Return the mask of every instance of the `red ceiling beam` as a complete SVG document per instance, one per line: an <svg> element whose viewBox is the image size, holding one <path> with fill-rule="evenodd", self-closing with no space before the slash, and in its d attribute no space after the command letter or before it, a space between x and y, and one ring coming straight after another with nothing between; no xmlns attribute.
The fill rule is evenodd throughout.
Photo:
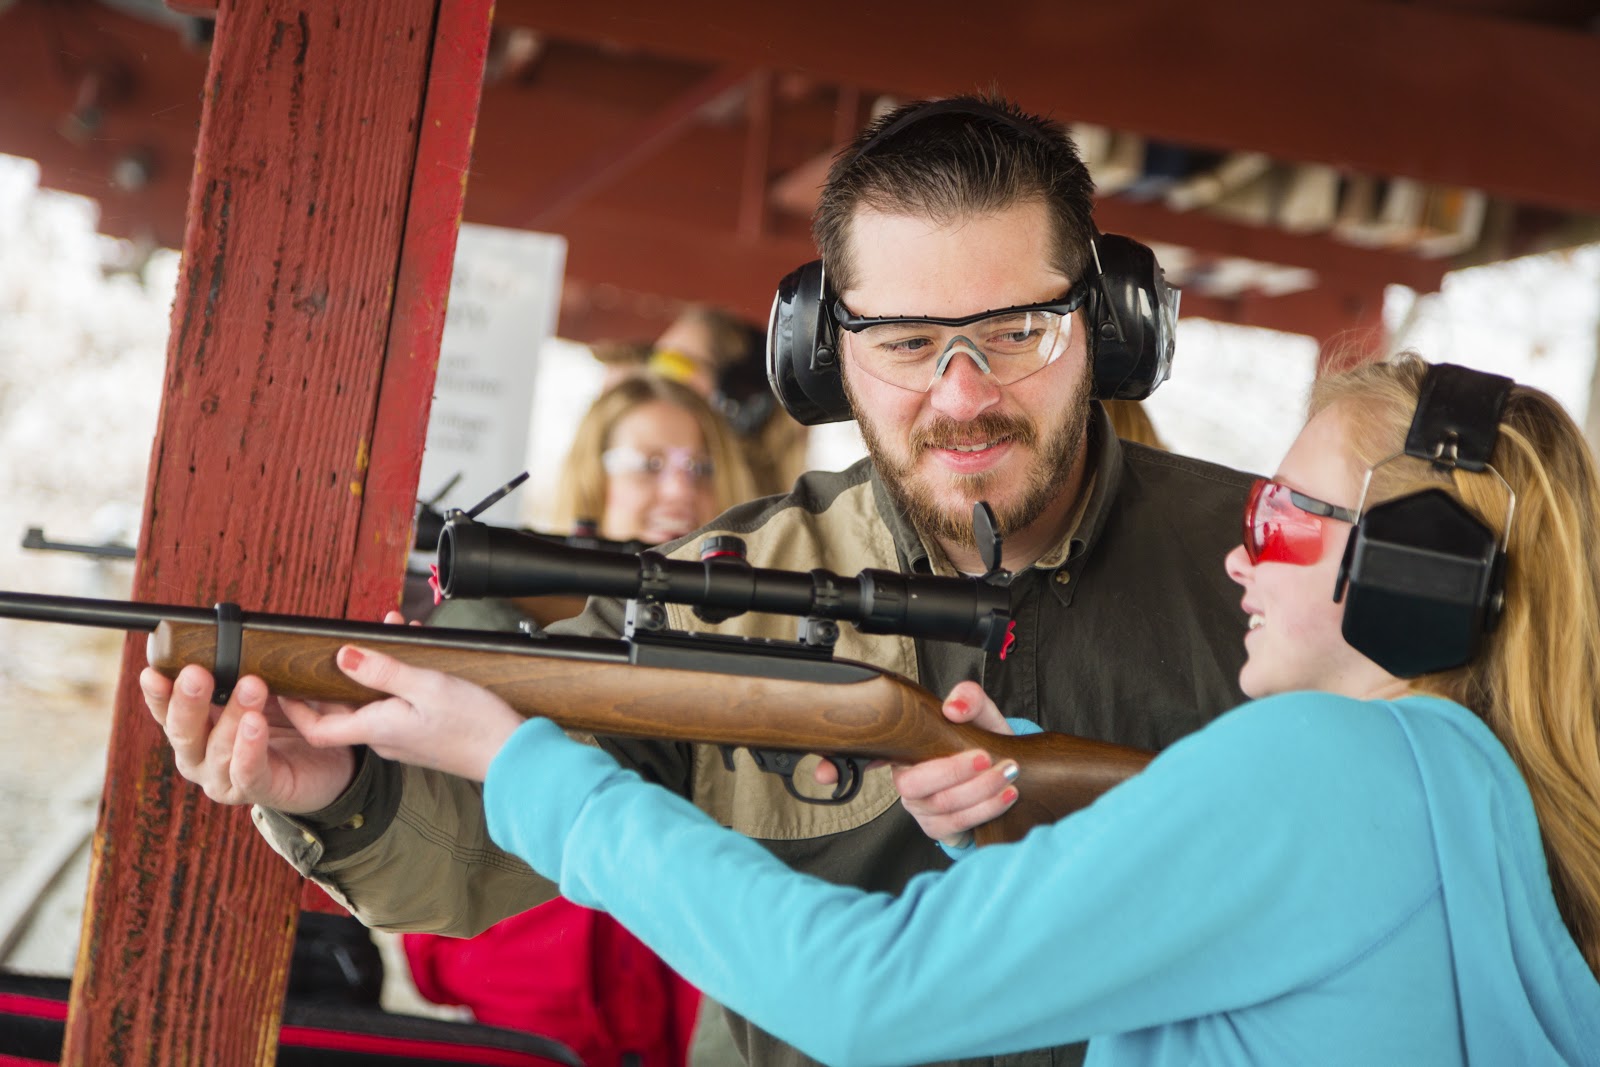
<svg viewBox="0 0 1600 1067"><path fill-rule="evenodd" d="M528 198L547 204L546 214L587 197L598 206L626 213L662 215L725 231L750 218L753 178L740 191L737 177L755 168L752 141L735 126L708 126L692 121L698 102L739 81L719 74L695 82L673 73L671 61L617 58L615 69L588 90L616 88L619 74L631 75L630 100L641 90L681 85L673 105L640 118L626 114L621 97L608 103L571 82L607 57L585 46L553 44L536 89L517 85L493 86L486 92L466 212L471 220L506 226L524 225L538 209ZM185 63L171 54L153 68L137 67L138 109L122 104L107 110L104 137L81 147L64 142L53 121L71 107L71 86L44 66L49 49L42 4L26 0L4 16L7 33L0 33L0 98L22 102L16 109L0 110L0 145L41 160L44 183L101 199L105 230L127 236L146 229L160 245L180 244L183 204L182 175L187 175L198 108L193 89L184 84ZM1355 248L1332 240L1242 225L1198 213L1179 215L1157 205L1108 200L1100 208L1102 228L1191 247L1201 254L1231 255L1397 282L1425 292L1435 287L1445 264L1398 253ZM825 164L824 142L857 119L854 89L836 106L827 100L774 100L767 152L776 167L811 143ZM95 18L73 20L65 44L74 55L96 56L95 48L123 44L168 53L179 51L161 29L97 8ZM120 191L107 178L118 152L141 144L154 144L161 171L150 188ZM561 171L560 159L577 147L585 163ZM651 147L653 167L626 166ZM178 53L192 64L199 79L203 56ZM780 211L762 224L768 228L788 221Z"/></svg>
<svg viewBox="0 0 1600 1067"><path fill-rule="evenodd" d="M797 32L794 12L780 5L730 5L723 0L682 0L666 10L655 0L609 0L604 4L574 4L564 0L500 0L496 21L531 26L558 38L602 42L706 62L749 62L853 85L864 79L910 96L949 95L994 81L1030 108L1175 142L1222 149L1263 151L1279 159L1328 163L1346 169L1477 188L1516 201L1600 214L1600 92L1587 91L1600 67L1600 35L1386 0L1335 0L1311 6L1256 0L1177 5L1160 0L1062 4L1055 0L1018 0L975 19L969 3L943 0L862 5L858 0L817 0L806 8L806 24L832 32Z"/></svg>
<svg viewBox="0 0 1600 1067"><path fill-rule="evenodd" d="M1325 286L1317 289L1279 296L1248 294L1226 299L1185 294L1180 305L1182 319L1201 319L1312 336L1323 345L1324 362L1352 363L1349 353L1358 351L1363 357L1381 344L1383 290L1381 286Z"/></svg>
<svg viewBox="0 0 1600 1067"><path fill-rule="evenodd" d="M1543 22L1575 28L1590 28L1597 14L1593 0L1428 0L1428 6L1478 14Z"/></svg>
<svg viewBox="0 0 1600 1067"><path fill-rule="evenodd" d="M1238 223L1201 212L1177 213L1158 203L1140 203L1113 197L1098 201L1095 215L1102 230L1190 248L1203 255L1235 257L1365 279L1369 284L1402 284L1420 292L1436 291L1449 264L1448 260L1425 260L1407 253L1356 247L1323 235L1296 235L1274 228ZM617 180L593 206L626 215L663 216L710 231L726 231L735 225L728 209L731 175L746 170L746 196L753 180L750 158L740 159L739 152L749 150L724 131L698 130L663 149L649 179L634 174ZM815 191L806 183L806 200L796 188L785 198L782 211L768 216L766 228L802 229L814 206ZM489 138L480 139L475 170L499 172L509 168L500 158L515 147ZM495 218L477 216L469 189L469 218L494 223ZM828 157L816 156L820 166Z"/></svg>
<svg viewBox="0 0 1600 1067"><path fill-rule="evenodd" d="M769 173L771 165L773 132L774 95L771 72L763 71L751 77L737 231L744 241L757 241L763 236L767 228Z"/></svg>
<svg viewBox="0 0 1600 1067"><path fill-rule="evenodd" d="M104 232L174 248L182 246L186 202L207 63L205 52L185 47L170 27L134 18L100 4L24 0L0 11L0 151L38 161L43 186L98 200Z"/></svg>
<svg viewBox="0 0 1600 1067"><path fill-rule="evenodd" d="M519 228L543 231L574 206L652 157L693 123L705 106L745 82L751 75L748 67L732 64L713 71L633 128L568 170L556 184L542 194Z"/></svg>
<svg viewBox="0 0 1600 1067"><path fill-rule="evenodd" d="M759 243L747 243L730 231L708 231L689 222L591 209L571 213L557 230L568 238L567 279L593 286L603 285L680 300L711 302L758 322L766 321L777 282L787 273L816 255L808 239L771 236Z"/></svg>
<svg viewBox="0 0 1600 1067"><path fill-rule="evenodd" d="M1292 234L1281 229L1237 223L1199 212L1176 212L1158 204L1108 197L1096 202L1096 222L1103 231L1121 233L1143 241L1165 242L1220 256L1237 257L1285 266L1310 268L1320 275L1334 274L1359 278L1372 285L1401 284L1423 293L1438 291L1449 260L1427 260L1405 253L1362 248L1322 236Z"/></svg>
<svg viewBox="0 0 1600 1067"><path fill-rule="evenodd" d="M647 343L661 334L677 317L688 302L664 298L658 295L625 291L612 286L588 285L568 278L563 287L559 318L559 336L565 339L590 344L601 341Z"/></svg>

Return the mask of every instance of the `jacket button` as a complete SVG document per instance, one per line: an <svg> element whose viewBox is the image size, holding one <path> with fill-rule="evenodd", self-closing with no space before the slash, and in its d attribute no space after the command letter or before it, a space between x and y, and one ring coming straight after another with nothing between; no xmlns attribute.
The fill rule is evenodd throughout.
<svg viewBox="0 0 1600 1067"><path fill-rule="evenodd" d="M1055 572L1054 580L1059 584L1065 585L1069 583L1071 579L1071 575L1064 567Z"/></svg>

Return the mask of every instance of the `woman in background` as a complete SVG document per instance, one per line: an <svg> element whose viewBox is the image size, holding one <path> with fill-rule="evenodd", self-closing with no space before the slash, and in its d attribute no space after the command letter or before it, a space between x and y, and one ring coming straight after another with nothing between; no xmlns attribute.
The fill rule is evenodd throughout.
<svg viewBox="0 0 1600 1067"><path fill-rule="evenodd" d="M757 495L734 434L698 393L686 386L649 373L639 373L623 378L598 396L579 424L557 489L556 516L558 524L574 530L595 522L599 536L612 540L662 544L692 532L726 509Z"/></svg>
<svg viewBox="0 0 1600 1067"><path fill-rule="evenodd" d="M532 1032L561 1040L577 1052L587 1067L684 1067L694 1032L700 994L608 915L558 898L466 939L408 933L402 940L418 991L431 1002L467 1006L479 1022ZM621 542L664 543L689 534L728 508L754 496L751 479L728 426L693 389L642 371L622 377L600 394L579 423L557 490L557 523L571 532ZM513 630L524 617L546 624L559 615L545 597L520 601L445 601L429 620L430 625Z"/></svg>
<svg viewBox="0 0 1600 1067"><path fill-rule="evenodd" d="M808 431L781 407L767 380L765 331L721 309L705 305L690 305L657 337L648 365L654 372L686 384L706 398L736 432L747 455L758 495L787 493L796 478L806 470Z"/></svg>

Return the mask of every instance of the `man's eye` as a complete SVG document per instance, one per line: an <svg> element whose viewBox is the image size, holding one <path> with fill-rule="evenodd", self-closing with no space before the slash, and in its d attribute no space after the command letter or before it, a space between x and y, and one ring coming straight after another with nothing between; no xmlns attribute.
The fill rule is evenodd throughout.
<svg viewBox="0 0 1600 1067"><path fill-rule="evenodd" d="M984 346L1013 351L1037 345L1045 332L1041 324L1013 318L1006 321L988 323L981 331L981 342Z"/></svg>
<svg viewBox="0 0 1600 1067"><path fill-rule="evenodd" d="M886 353L907 355L923 352L930 346L931 342L926 337L910 337L883 341L877 346Z"/></svg>

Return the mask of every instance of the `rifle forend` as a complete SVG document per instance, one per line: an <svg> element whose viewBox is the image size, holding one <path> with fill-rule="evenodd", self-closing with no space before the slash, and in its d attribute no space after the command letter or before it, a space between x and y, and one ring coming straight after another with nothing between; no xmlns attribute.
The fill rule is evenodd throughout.
<svg viewBox="0 0 1600 1067"><path fill-rule="evenodd" d="M415 665L446 671L488 688L524 714L546 716L564 728L606 735L746 747L754 752L815 753L860 766L873 759L913 762L976 748L1020 764L1019 800L1005 815L976 831L980 844L1016 840L1034 825L1055 821L1141 770L1151 757L1140 750L1053 733L1012 737L945 720L937 697L902 676L775 641L676 634L671 641L559 637L374 624L286 615L244 613L224 604L214 614L200 609L0 592L0 616L153 632L147 647L149 663L170 678L191 662L226 675L257 674L277 694L311 700L361 703L381 697L347 678L334 663L338 648L352 642Z"/></svg>

